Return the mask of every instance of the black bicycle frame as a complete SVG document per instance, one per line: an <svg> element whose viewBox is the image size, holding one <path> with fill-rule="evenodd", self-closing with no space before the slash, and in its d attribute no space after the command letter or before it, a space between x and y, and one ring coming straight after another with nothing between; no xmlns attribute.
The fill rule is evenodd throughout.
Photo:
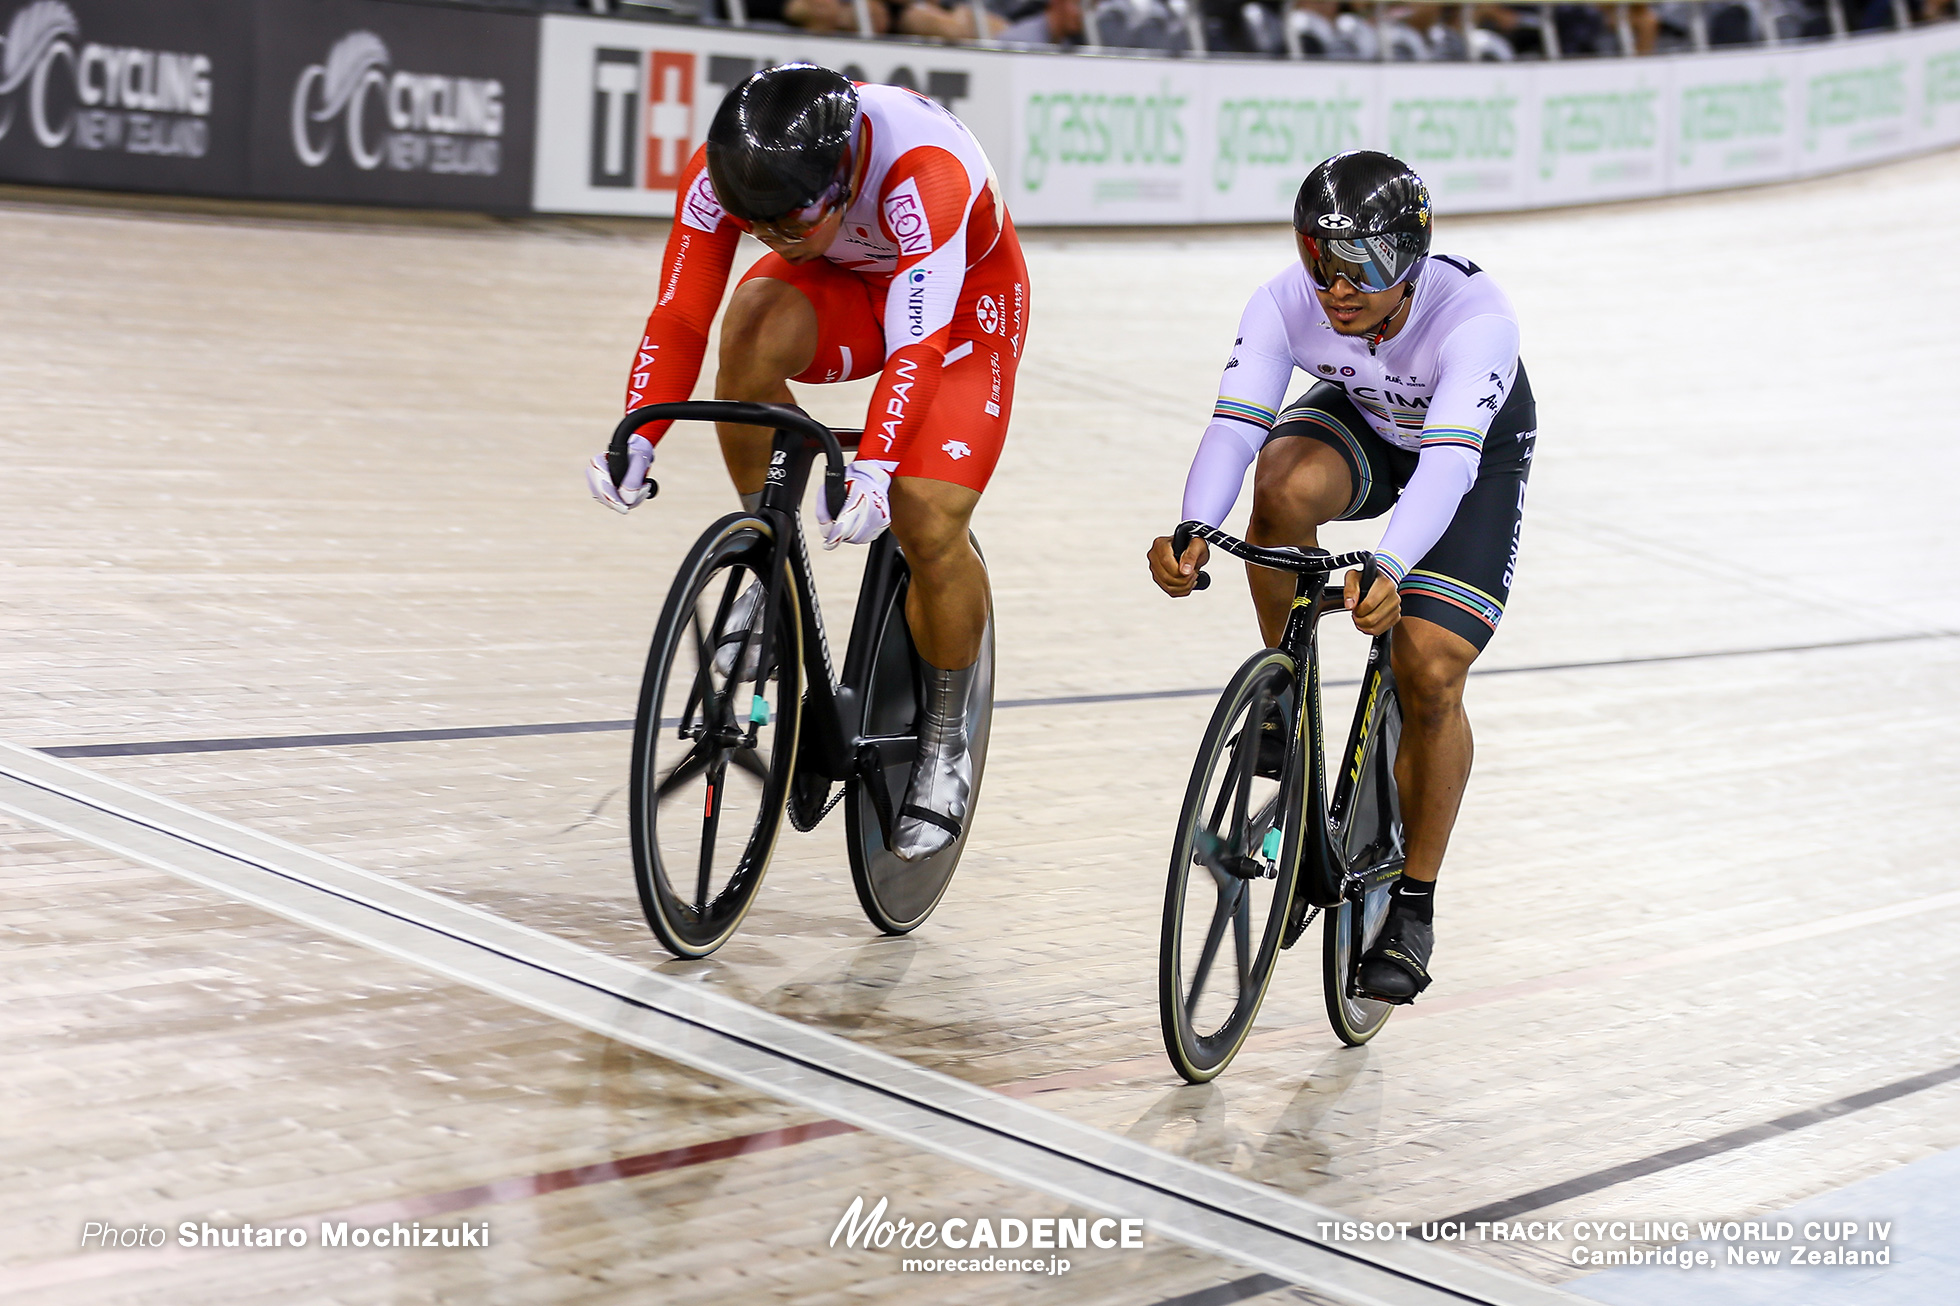
<svg viewBox="0 0 1960 1306"><path fill-rule="evenodd" d="M828 782L862 778L869 788L887 844L894 819L881 768L917 757L917 735L871 736L865 733L861 687L867 684L877 652L879 617L901 580L902 558L889 531L870 545L841 678L837 676L814 582L800 512L812 465L820 454L826 459L824 490L831 515L840 511L845 497L844 452L855 449L861 431L835 431L794 407L726 401L690 401L645 406L627 413L616 428L608 457L616 476L624 466L627 439L641 426L657 420L700 420L770 427L776 431L758 515L773 526L774 544L765 579L764 623L754 634L766 652L776 647L769 623L778 620L780 592L787 570L804 626L804 672L803 730L796 766L797 773L813 772Z"/></svg>
<svg viewBox="0 0 1960 1306"><path fill-rule="evenodd" d="M1302 697L1308 725L1306 765L1287 768L1289 774L1306 776L1295 823L1305 843L1300 850L1301 876L1298 891L1312 907L1330 907L1341 902L1353 879L1344 852L1333 843L1343 815L1329 801L1326 787L1324 727L1317 628L1322 616L1346 610L1344 604L1329 606L1328 573L1352 565L1361 565L1360 592L1367 595L1379 570L1373 554L1364 552L1333 556L1323 550L1257 547L1198 522L1184 522L1173 533L1173 553L1180 558L1194 535L1247 562L1296 574L1296 590L1278 647L1303 671ZM1372 640L1363 698L1350 736L1351 750L1365 754L1368 738L1380 719L1375 710L1388 666L1389 632ZM1353 782L1339 785L1334 802L1346 806L1356 788ZM1209 580L1200 572L1197 588L1204 588ZM1288 747L1301 748L1298 732Z"/></svg>

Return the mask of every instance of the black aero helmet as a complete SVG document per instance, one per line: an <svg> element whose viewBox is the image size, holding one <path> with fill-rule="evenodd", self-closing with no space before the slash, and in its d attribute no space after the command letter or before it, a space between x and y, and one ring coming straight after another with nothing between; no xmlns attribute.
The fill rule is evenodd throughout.
<svg viewBox="0 0 1960 1306"><path fill-rule="evenodd" d="M842 192L846 181L839 176L850 145L858 109L857 89L843 74L808 63L790 63L757 71L735 86L722 100L706 136L707 167L717 197L730 214L749 222L774 222Z"/></svg>
<svg viewBox="0 0 1960 1306"><path fill-rule="evenodd" d="M1327 290L1337 277L1346 277L1359 290L1372 293L1389 289L1410 277L1431 247L1431 204L1425 183L1403 162L1383 153L1352 149L1324 160L1309 173L1298 192L1294 208L1294 225L1302 238L1308 272L1316 285Z"/></svg>

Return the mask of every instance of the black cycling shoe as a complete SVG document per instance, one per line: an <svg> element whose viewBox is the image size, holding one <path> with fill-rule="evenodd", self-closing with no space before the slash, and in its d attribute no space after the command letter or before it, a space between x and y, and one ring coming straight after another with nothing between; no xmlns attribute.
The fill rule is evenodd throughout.
<svg viewBox="0 0 1960 1306"><path fill-rule="evenodd" d="M1364 996L1397 1005L1408 1004L1432 982L1426 967L1435 947L1433 925L1392 908L1375 945L1363 956L1358 985Z"/></svg>

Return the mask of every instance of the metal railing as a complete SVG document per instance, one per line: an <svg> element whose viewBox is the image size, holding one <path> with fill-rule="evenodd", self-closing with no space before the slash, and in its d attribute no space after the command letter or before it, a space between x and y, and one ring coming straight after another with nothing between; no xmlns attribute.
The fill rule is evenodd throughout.
<svg viewBox="0 0 1960 1306"><path fill-rule="evenodd" d="M1398 32L1412 30L1389 17L1390 8L1418 5L1437 6L1455 4L1465 60L1478 60L1480 26L1476 23L1476 5L1439 0L1373 0L1373 20L1361 19L1373 32L1373 61L1394 61L1407 42ZM1709 10L1738 5L1749 12L1756 39L1746 44L1776 46L1792 39L1764 0L1690 0L1689 47L1699 54L1711 50ZM1165 53L1207 56L1210 52L1202 7L1193 0L1175 0L1166 11L1181 27L1187 47ZM1290 59L1316 58L1306 48L1307 25L1299 19L1303 12L1281 3L1277 10L1284 56ZM1613 30L1622 56L1634 57L1637 44L1629 14L1632 7L1650 0L1587 0L1590 7L1615 11ZM1083 46L1091 52L1146 48L1113 44L1103 40L1099 19L1110 3L1083 4ZM1539 43L1545 59L1563 59L1553 3L1537 5ZM674 14L684 8L687 0L586 0L592 12L611 13L646 7ZM1829 40L1846 40L1852 35L1843 0L1823 0ZM998 44L987 36L990 14L982 0L965 0L977 37L970 44L985 46ZM851 0L859 38L877 39L869 0ZM745 0L721 0L730 27L745 28L750 25ZM1908 0L1889 0L1895 30L1913 27ZM704 16L713 11L713 0L703 3Z"/></svg>

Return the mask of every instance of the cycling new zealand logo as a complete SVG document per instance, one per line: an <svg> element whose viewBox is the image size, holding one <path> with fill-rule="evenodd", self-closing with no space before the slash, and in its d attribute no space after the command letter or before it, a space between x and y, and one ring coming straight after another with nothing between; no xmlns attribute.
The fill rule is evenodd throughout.
<svg viewBox="0 0 1960 1306"><path fill-rule="evenodd" d="M209 123L213 94L213 60L206 53L169 51L84 41L76 12L62 0L36 0L15 12L0 43L0 142L20 127L42 148L203 159L209 148Z"/></svg>
<svg viewBox="0 0 1960 1306"><path fill-rule="evenodd" d="M360 171L420 172L445 175L496 176L501 171L505 88L500 80L396 69L384 39L372 32L358 29L336 41L323 62L306 66L294 84L290 107L291 142L299 161L309 168L323 167L344 141L347 159Z"/></svg>

